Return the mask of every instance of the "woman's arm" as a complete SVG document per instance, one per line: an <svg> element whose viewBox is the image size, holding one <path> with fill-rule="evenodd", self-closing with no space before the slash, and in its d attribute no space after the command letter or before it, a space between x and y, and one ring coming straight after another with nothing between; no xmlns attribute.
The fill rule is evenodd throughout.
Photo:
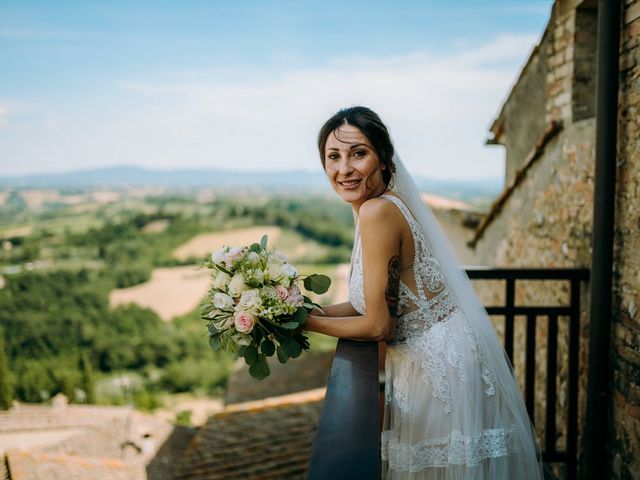
<svg viewBox="0 0 640 480"><path fill-rule="evenodd" d="M354 316L359 315L359 312L353 307L351 303L347 301L347 302L322 306L322 312L316 308L310 312L314 315L330 317L339 317Z"/></svg>
<svg viewBox="0 0 640 480"><path fill-rule="evenodd" d="M389 311L387 301L390 267L397 263L398 255L400 250L401 230L396 209L391 203L383 199L374 198L367 201L361 205L359 213L359 225L362 247L364 294L367 313L362 315L321 316L310 314L303 329L341 338L378 341L390 339L393 335L394 321ZM332 311L350 313L348 307L338 303Z"/></svg>

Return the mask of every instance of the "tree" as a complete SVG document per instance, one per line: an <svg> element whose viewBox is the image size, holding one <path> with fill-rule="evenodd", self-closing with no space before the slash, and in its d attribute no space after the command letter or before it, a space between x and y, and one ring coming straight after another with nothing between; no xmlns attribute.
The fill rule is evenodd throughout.
<svg viewBox="0 0 640 480"><path fill-rule="evenodd" d="M4 333L0 328L0 409L5 410L10 408L13 398L13 390L8 365L8 361L4 347Z"/></svg>
<svg viewBox="0 0 640 480"><path fill-rule="evenodd" d="M92 366L88 355L86 350L83 350L81 357L82 381L82 388L86 395L85 403L93 404L96 402L95 387L95 383Z"/></svg>

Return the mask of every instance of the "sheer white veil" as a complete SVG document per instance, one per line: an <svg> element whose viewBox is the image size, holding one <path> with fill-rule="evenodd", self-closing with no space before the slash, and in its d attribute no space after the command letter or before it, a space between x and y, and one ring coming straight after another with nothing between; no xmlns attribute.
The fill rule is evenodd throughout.
<svg viewBox="0 0 640 480"><path fill-rule="evenodd" d="M464 313L468 320L470 328L476 339L477 344L486 358L487 366L495 377L494 382L496 393L500 398L500 409L504 418L514 426L519 438L514 439L525 454L521 460L531 463L527 471L542 473L540 449L517 382L513 375L511 364L497 335L491 320L474 289L469 278L459 263L455 253L431 209L423 200L413 180L396 151L393 157L395 173L391 191L401 198L412 213L425 235L440 266L447 285L458 306Z"/></svg>

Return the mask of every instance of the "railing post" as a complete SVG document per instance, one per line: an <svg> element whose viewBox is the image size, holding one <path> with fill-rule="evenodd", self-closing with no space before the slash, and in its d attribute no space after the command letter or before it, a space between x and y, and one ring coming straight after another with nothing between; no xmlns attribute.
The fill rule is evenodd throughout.
<svg viewBox="0 0 640 480"><path fill-rule="evenodd" d="M379 378L378 373L378 342L363 342L340 339L336 351L330 374L327 390L309 465L307 479L312 480L350 480L358 478L375 479L380 478L380 425L378 407Z"/></svg>

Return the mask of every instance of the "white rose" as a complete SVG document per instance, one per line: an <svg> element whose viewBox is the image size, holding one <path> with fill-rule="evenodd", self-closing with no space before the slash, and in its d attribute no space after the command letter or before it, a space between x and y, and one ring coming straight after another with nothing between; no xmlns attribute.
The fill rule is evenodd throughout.
<svg viewBox="0 0 640 480"><path fill-rule="evenodd" d="M271 263L267 265L266 273L269 279L276 282L281 280L282 278L281 266L275 263Z"/></svg>
<svg viewBox="0 0 640 480"><path fill-rule="evenodd" d="M213 282L213 286L218 289L223 290L224 290L229 283L231 279L230 275L224 272L220 271L219 270Z"/></svg>
<svg viewBox="0 0 640 480"><path fill-rule="evenodd" d="M242 292L239 302L239 306L240 306L247 310L252 310L261 306L262 302L260 297L260 293L259 289L250 289Z"/></svg>
<svg viewBox="0 0 640 480"><path fill-rule="evenodd" d="M238 247L231 247L228 251L224 256L224 261L227 267L227 268L231 268L242 256L242 248Z"/></svg>
<svg viewBox="0 0 640 480"><path fill-rule="evenodd" d="M298 275L298 271L297 270L293 265L289 264L284 264L281 268L282 275L283 275L287 277L294 277Z"/></svg>
<svg viewBox="0 0 640 480"><path fill-rule="evenodd" d="M276 251L271 254L270 259L271 259L277 263L281 264L285 263L287 259L285 255L280 251Z"/></svg>
<svg viewBox="0 0 640 480"><path fill-rule="evenodd" d="M231 308L234 304L233 298L224 293L218 292L214 294L213 303L215 307L222 310Z"/></svg>
<svg viewBox="0 0 640 480"><path fill-rule="evenodd" d="M226 253L227 248L228 247L224 246L219 249L213 252L211 256L212 261L215 263L220 264L224 261L224 257Z"/></svg>
<svg viewBox="0 0 640 480"><path fill-rule="evenodd" d="M232 277L228 286L228 290L230 294L234 297L240 296L242 292L250 288L245 283L244 277L241 273L237 273Z"/></svg>

